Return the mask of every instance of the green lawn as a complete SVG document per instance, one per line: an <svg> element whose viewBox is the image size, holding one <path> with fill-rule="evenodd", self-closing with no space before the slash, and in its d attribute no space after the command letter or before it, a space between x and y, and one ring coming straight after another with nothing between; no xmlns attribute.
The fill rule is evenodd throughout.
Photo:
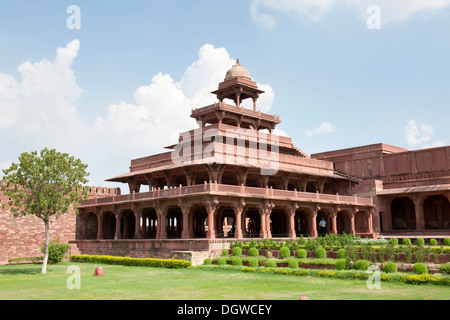
<svg viewBox="0 0 450 320"><path fill-rule="evenodd" d="M306 296L312 300L405 300L412 299L439 300L450 299L450 287L382 282L380 290L368 290L365 280L347 280L312 277L254 273L247 273L231 270L216 270L212 268L172 269L102 265L105 274L102 278L93 276L96 265L66 262L55 265L49 265L47 275L40 275L41 265L0 266L0 300L8 300L37 300L42 299L59 300L128 299L137 300L142 299L155 300L297 300L301 296ZM81 290L68 290L67 279L71 276L65 272L70 265L78 265L81 270Z"/></svg>

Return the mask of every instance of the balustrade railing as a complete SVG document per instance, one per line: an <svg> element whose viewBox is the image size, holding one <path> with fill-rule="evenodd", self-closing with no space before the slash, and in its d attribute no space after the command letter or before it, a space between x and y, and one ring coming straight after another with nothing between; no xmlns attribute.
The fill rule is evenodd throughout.
<svg viewBox="0 0 450 320"><path fill-rule="evenodd" d="M276 199L287 199L295 201L320 202L335 203L341 203L359 205L373 205L373 197L363 197L334 194L313 193L288 190L284 190L269 188L262 188L242 186L229 185L205 182L205 184L189 186L181 186L176 188L162 189L157 189L149 192L135 193L110 197L90 199L82 202L81 207L86 206L94 206L100 204L108 204L133 201L173 197L200 194L234 194L245 197L264 197Z"/></svg>

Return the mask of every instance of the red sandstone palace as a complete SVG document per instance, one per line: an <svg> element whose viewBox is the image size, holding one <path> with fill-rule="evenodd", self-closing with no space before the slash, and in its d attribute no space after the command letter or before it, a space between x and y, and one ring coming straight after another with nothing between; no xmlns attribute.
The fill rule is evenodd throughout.
<svg viewBox="0 0 450 320"><path fill-rule="evenodd" d="M280 117L258 111L257 99L263 93L239 61L228 71L224 80L213 93L218 101L212 105L192 110L191 117L197 121L200 127L180 134L178 143L167 147L168 152L131 161L130 171L108 180L128 184L129 194L108 190L107 194L92 192L91 199L81 203L79 216L69 218L70 232L65 239L74 242L82 253L152 256L156 251L193 250L212 250L218 242L222 247L226 239L315 237L319 235L319 221L323 218L326 222L326 233L350 233L367 237L398 236L449 237L450 230L450 146L412 151L384 144L378 144L308 155L294 145L290 138L274 135L273 131L280 122ZM13 230L17 225L2 219L0 227L0 238L4 244L4 230ZM253 99L253 109L247 109L240 105L246 99ZM8 215L8 209L2 209L1 217ZM224 103L225 98L235 104Z"/></svg>

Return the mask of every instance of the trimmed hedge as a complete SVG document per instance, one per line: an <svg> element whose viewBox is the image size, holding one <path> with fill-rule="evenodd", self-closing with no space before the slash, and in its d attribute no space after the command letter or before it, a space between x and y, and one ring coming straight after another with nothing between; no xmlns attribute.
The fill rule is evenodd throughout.
<svg viewBox="0 0 450 320"><path fill-rule="evenodd" d="M326 257L326 250L323 248L321 247L316 250L316 258L321 259L325 259Z"/></svg>
<svg viewBox="0 0 450 320"><path fill-rule="evenodd" d="M358 260L355 265L356 270L367 270L369 266L369 262L368 262L365 260Z"/></svg>
<svg viewBox="0 0 450 320"><path fill-rule="evenodd" d="M257 248L252 247L252 249L251 247L248 251L248 256L252 256L257 257L259 254L259 252Z"/></svg>
<svg viewBox="0 0 450 320"><path fill-rule="evenodd" d="M280 250L280 257L282 258L286 258L290 257L290 249L287 247L282 247Z"/></svg>
<svg viewBox="0 0 450 320"><path fill-rule="evenodd" d="M298 249L297 253L297 257L300 259L304 259L307 258L307 251L304 249Z"/></svg>
<svg viewBox="0 0 450 320"><path fill-rule="evenodd" d="M251 267L244 267L240 269L235 269L245 272L250 272L269 273L296 276L307 276L324 277L340 279L353 279L366 280L369 278L370 274L364 271L354 270L320 270L296 268L279 268L257 267L259 268ZM428 284L448 286L450 285L450 276L432 275L427 274L417 275L407 275L400 273L396 273L392 274L382 273L380 279L381 281L398 282L402 282L410 284ZM227 266L230 268L239 268L237 267Z"/></svg>
<svg viewBox="0 0 450 320"><path fill-rule="evenodd" d="M345 270L347 267L347 263L346 259L338 259L336 263L335 264L335 269L338 270Z"/></svg>
<svg viewBox="0 0 450 320"><path fill-rule="evenodd" d="M428 274L428 270L425 264L421 263L415 263L413 267L413 273L416 274Z"/></svg>
<svg viewBox="0 0 450 320"><path fill-rule="evenodd" d="M100 263L116 265L133 266L140 266L162 268L187 268L192 266L191 262L189 261L173 259L164 259L142 258L119 257L113 256L107 256L85 255L71 255L70 261L75 262L96 263Z"/></svg>
<svg viewBox="0 0 450 320"><path fill-rule="evenodd" d="M384 272L389 273L397 273L398 271L396 264L393 262L387 262L385 266L384 267Z"/></svg>

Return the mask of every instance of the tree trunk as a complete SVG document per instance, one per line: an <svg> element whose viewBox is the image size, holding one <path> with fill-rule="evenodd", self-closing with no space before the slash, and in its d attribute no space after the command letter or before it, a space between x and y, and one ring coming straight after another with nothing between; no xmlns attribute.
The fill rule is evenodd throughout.
<svg viewBox="0 0 450 320"><path fill-rule="evenodd" d="M45 228L46 240L44 250L44 257L42 269L42 274L46 274L47 265L49 253L50 236L49 219L50 218L45 218L44 220Z"/></svg>

